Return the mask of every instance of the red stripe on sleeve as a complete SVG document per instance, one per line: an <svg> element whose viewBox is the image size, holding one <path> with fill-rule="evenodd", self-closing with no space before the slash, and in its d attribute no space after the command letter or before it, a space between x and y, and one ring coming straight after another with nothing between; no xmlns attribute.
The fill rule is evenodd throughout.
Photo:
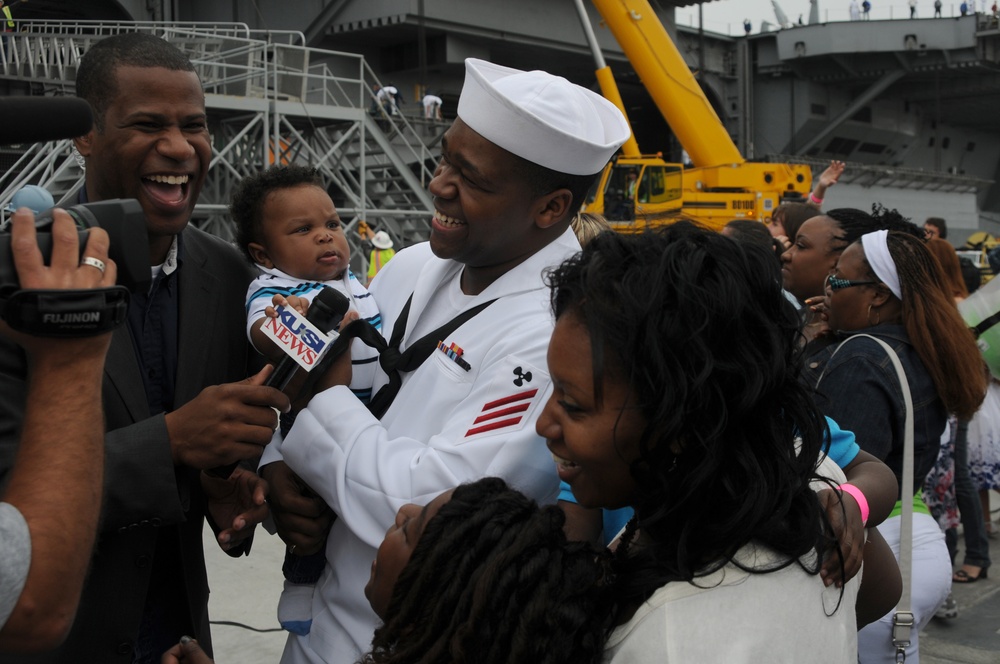
<svg viewBox="0 0 1000 664"><path fill-rule="evenodd" d="M534 389L528 391L516 394L485 404L482 412L514 402L533 398L537 394L538 390Z"/></svg>
<svg viewBox="0 0 1000 664"><path fill-rule="evenodd" d="M482 422L517 413L524 412L530 407L530 403L523 403L503 409L494 411L480 416L474 421L474 424L478 424Z"/></svg>
<svg viewBox="0 0 1000 664"><path fill-rule="evenodd" d="M469 437L483 432L496 430L518 424L523 418L519 417L497 421L477 427L472 428L466 433L465 437Z"/></svg>

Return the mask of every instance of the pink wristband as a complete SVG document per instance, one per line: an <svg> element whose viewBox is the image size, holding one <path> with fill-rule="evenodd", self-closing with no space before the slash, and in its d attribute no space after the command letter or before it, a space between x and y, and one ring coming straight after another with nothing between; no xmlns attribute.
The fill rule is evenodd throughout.
<svg viewBox="0 0 1000 664"><path fill-rule="evenodd" d="M811 191L809 195L809 200L816 204L817 205L822 205L824 199L820 199L815 196Z"/></svg>
<svg viewBox="0 0 1000 664"><path fill-rule="evenodd" d="M866 498L860 489L854 485L845 483L839 486L841 492L851 495L859 505L863 524L867 524L870 512L868 503Z"/></svg>

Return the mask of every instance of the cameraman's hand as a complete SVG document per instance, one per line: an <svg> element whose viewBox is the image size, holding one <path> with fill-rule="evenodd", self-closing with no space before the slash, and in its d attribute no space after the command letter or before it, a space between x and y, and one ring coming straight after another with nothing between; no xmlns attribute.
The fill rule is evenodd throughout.
<svg viewBox="0 0 1000 664"><path fill-rule="evenodd" d="M104 272L91 265L81 264L78 233L75 223L68 213L58 209L54 211L52 230L52 251L50 265L46 266L38 246L34 215L28 208L21 208L11 216L11 253L22 289L87 289L111 287L115 285L117 276L116 265L108 256L109 238L105 230L96 227L89 229L89 237L83 255L104 262ZM85 338L59 339L34 337L13 331L0 320L0 332L24 347L35 365L44 361L62 364L88 358L103 358L110 343L111 333Z"/></svg>
<svg viewBox="0 0 1000 664"><path fill-rule="evenodd" d="M264 386L264 382L273 369L268 366L256 375L241 382L207 387L194 399L177 409L165 415L166 424L174 463L202 470L226 465L245 459L258 459L269 442L278 423L278 416L274 409L284 412L289 410L289 398L276 388Z"/></svg>

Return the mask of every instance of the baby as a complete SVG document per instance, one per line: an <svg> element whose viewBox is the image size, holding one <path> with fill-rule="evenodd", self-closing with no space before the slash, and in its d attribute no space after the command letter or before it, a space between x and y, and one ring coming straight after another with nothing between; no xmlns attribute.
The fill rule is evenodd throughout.
<svg viewBox="0 0 1000 664"><path fill-rule="evenodd" d="M349 268L349 246L338 214L315 169L293 165L272 167L240 182L232 198L230 212L237 225L237 243L262 274L250 284L246 298L248 335L255 348L273 362L280 359L283 352L265 334L262 328L268 307L284 298L311 300L322 288L334 288L346 297L359 315L377 329L381 329L381 317L375 301ZM278 609L279 621L286 630L300 634L309 633L312 592L326 562L323 550L313 555L297 556L287 552L283 569L286 578ZM362 343L353 353L351 390L365 403L370 400L378 352ZM282 415L282 433L291 427L291 420Z"/></svg>

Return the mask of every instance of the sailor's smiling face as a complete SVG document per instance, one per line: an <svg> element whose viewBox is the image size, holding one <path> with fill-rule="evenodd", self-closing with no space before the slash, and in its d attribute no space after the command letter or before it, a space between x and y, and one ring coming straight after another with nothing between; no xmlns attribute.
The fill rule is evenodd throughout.
<svg viewBox="0 0 1000 664"><path fill-rule="evenodd" d="M101 124L75 143L86 160L88 198L93 201L121 198L133 198L139 201L145 214L151 245L157 245L157 238L171 238L182 230L189 220L201 190L211 160L211 149L202 87L196 73L157 67L119 66L116 70L116 92L108 104Z"/></svg>
<svg viewBox="0 0 1000 664"><path fill-rule="evenodd" d="M473 268L491 269L501 273L537 251L549 239L538 232L535 221L536 195L523 175L517 157L478 134L458 117L442 138L442 155L429 186L436 208L431 227L430 245L436 256L455 260Z"/></svg>

